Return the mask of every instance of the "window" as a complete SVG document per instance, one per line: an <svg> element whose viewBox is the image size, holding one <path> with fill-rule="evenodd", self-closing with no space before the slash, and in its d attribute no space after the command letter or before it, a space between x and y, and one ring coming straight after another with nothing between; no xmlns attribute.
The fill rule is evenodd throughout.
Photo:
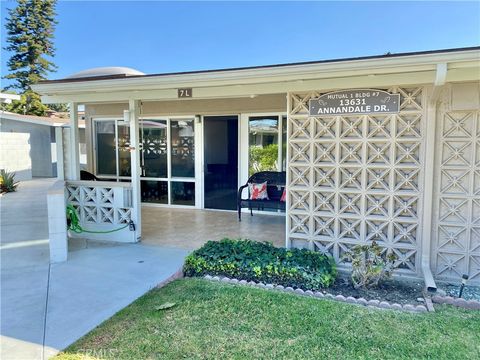
<svg viewBox="0 0 480 360"><path fill-rule="evenodd" d="M285 171L286 167L286 116L281 116L273 115L271 116L253 116L249 117L249 175L261 171Z"/></svg>
<svg viewBox="0 0 480 360"><path fill-rule="evenodd" d="M139 137L141 144L140 162L141 170L141 192L142 202L179 205L195 205L195 158L194 119L141 119ZM129 179L131 175L130 132L130 126L121 120L95 120L94 124L96 147L96 174L105 179Z"/></svg>
<svg viewBox="0 0 480 360"><path fill-rule="evenodd" d="M193 120L172 120L170 125L171 127L171 159L172 177L194 177L195 175L194 140L194 132L193 130L194 124Z"/></svg>

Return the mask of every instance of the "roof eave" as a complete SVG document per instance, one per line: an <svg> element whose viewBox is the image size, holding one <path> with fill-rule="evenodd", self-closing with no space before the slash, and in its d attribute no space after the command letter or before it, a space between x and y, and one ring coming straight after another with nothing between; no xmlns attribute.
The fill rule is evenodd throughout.
<svg viewBox="0 0 480 360"><path fill-rule="evenodd" d="M89 92L118 91L130 91L152 89L169 89L181 87L198 87L221 86L263 83L285 81L343 77L360 75L398 73L422 71L434 71L438 63L447 63L449 68L470 67L480 67L480 48L465 50L447 52L433 53L396 57L369 58L325 63L304 64L219 71L149 76L136 76L111 79L104 79L63 82L46 82L34 85L33 89L43 95L50 95L79 94Z"/></svg>

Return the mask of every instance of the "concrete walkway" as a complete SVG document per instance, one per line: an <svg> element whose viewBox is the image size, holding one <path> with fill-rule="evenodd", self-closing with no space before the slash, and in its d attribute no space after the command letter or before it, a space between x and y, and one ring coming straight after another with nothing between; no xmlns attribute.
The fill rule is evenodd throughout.
<svg viewBox="0 0 480 360"><path fill-rule="evenodd" d="M121 245L116 246L78 242L74 243L67 262L50 266L49 261L46 192L53 180L40 179L22 183L18 192L0 197L1 233L0 245L1 267L1 345L0 359L42 359L50 357L82 336L161 282L168 278L180 268L187 251L181 249L151 246L141 244Z"/></svg>

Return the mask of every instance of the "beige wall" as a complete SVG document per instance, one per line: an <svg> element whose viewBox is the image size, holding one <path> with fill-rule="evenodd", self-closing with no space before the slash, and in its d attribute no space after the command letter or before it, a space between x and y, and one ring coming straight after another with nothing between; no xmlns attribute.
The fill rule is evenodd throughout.
<svg viewBox="0 0 480 360"><path fill-rule="evenodd" d="M252 98L248 97L242 98L202 100L196 100L192 99L173 101L152 101L142 102L142 115L157 115L170 116L183 115L226 114L224 115L252 112L286 112L286 94L278 94L274 95L263 95ZM114 104L87 104L85 107L85 114L87 120L92 117L111 116L123 116L123 111L129 108L127 103L116 103Z"/></svg>
<svg viewBox="0 0 480 360"><path fill-rule="evenodd" d="M152 101L142 102L141 109L141 116L170 116L193 115L230 115L243 113L280 112L286 112L287 107L286 94L276 94L274 95L262 95L255 97L204 100L198 99L191 99L172 101ZM123 111L128 109L128 103L111 103L107 104L86 104L85 107L87 155L87 170L94 172L93 165L92 139L91 132L91 118L97 118L108 117L123 118Z"/></svg>

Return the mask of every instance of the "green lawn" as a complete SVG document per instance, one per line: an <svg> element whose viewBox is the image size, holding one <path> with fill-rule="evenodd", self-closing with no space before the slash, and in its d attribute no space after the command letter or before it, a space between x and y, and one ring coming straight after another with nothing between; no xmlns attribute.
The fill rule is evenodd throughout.
<svg viewBox="0 0 480 360"><path fill-rule="evenodd" d="M173 282L161 289L153 290L120 312L70 347L55 359L66 360L92 358L131 359L209 359L213 358L246 359L256 358L267 359L383 359L387 358L480 359L480 312L468 311L446 307L437 307L437 313L415 314L369 309L347 304L242 286L236 286L199 279L184 279ZM167 310L157 310L158 306L167 302L177 303L175 307Z"/></svg>

